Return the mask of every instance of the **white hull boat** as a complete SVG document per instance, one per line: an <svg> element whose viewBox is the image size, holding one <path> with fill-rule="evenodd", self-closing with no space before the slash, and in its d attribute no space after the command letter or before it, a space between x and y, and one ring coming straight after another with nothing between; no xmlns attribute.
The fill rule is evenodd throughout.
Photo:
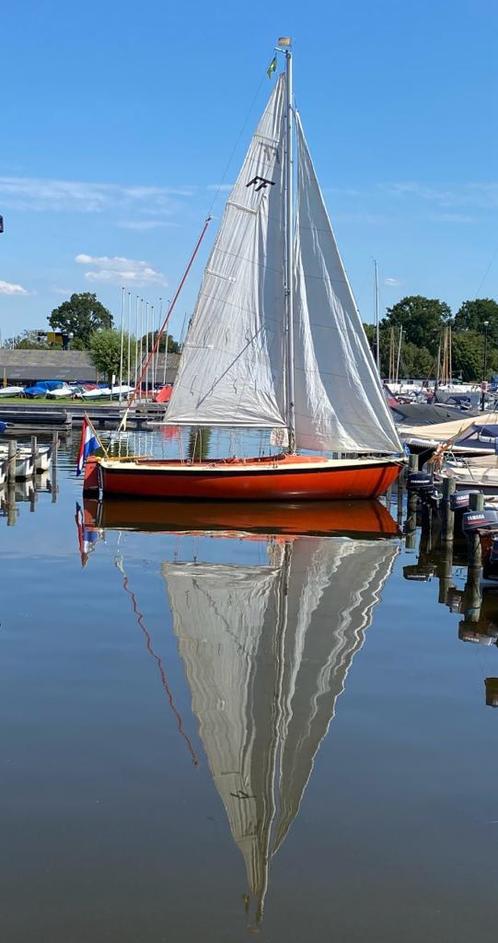
<svg viewBox="0 0 498 943"><path fill-rule="evenodd" d="M10 386L6 387L0 387L0 397L13 397L18 396L24 392L24 387L20 386Z"/></svg>
<svg viewBox="0 0 498 943"><path fill-rule="evenodd" d="M494 451L498 433L498 412L484 414L480 417L463 417L452 421L422 426L399 425L398 430L401 440L413 451L417 452L434 450L440 446L447 445L449 450L455 455L464 455L475 456L486 455Z"/></svg>
<svg viewBox="0 0 498 943"><path fill-rule="evenodd" d="M478 488L488 494L498 494L498 455L494 454L464 459L451 458L445 461L439 473L435 476L436 480L441 481L445 478L449 478L455 481L457 489L474 489Z"/></svg>

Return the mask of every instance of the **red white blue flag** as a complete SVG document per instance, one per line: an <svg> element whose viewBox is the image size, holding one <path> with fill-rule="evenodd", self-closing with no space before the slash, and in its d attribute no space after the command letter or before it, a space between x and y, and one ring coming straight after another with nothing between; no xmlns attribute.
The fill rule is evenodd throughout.
<svg viewBox="0 0 498 943"><path fill-rule="evenodd" d="M86 461L88 457L100 448L100 443L93 427L85 415L83 421L81 438L78 455L76 470L76 475L81 475Z"/></svg>

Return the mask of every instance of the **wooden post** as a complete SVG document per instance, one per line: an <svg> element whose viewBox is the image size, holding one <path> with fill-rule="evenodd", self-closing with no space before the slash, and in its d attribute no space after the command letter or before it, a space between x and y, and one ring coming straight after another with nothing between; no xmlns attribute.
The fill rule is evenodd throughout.
<svg viewBox="0 0 498 943"><path fill-rule="evenodd" d="M419 469L419 458L418 454L411 453L409 454L408 469L409 473L417 472Z"/></svg>
<svg viewBox="0 0 498 943"><path fill-rule="evenodd" d="M443 480L442 525L442 539L444 543L452 542L454 537L454 512L451 508L451 495L455 492L456 486L455 480L451 478L444 478Z"/></svg>
<svg viewBox="0 0 498 943"><path fill-rule="evenodd" d="M57 499L57 470L58 448L58 442L59 438L58 431L54 431L52 435L51 464L51 499L52 503L55 503Z"/></svg>

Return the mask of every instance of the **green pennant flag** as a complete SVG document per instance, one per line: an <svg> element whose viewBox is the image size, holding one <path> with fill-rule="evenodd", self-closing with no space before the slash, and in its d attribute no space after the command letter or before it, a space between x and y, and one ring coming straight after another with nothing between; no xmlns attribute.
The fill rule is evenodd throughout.
<svg viewBox="0 0 498 943"><path fill-rule="evenodd" d="M267 72L268 78L272 79L271 78L273 73L276 71L277 67L277 61L276 56L274 56L268 67Z"/></svg>

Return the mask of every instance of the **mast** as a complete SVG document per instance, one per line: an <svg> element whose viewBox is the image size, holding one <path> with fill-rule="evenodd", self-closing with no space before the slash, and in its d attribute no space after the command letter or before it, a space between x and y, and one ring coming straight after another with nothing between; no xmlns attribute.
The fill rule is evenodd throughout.
<svg viewBox="0 0 498 943"><path fill-rule="evenodd" d="M286 311L287 349L287 362L286 405L288 429L288 451L294 454L296 450L295 423L294 345L293 288L293 217L293 152L292 141L293 125L292 102L292 62L291 41L290 37L281 37L278 41L279 48L285 47L286 67L286 104L285 139L285 185L286 195L285 228L285 289Z"/></svg>
<svg viewBox="0 0 498 943"><path fill-rule="evenodd" d="M377 370L380 378L380 335L379 312L379 298L378 275L378 271L377 260L374 259L374 272L375 294L375 317L376 339L376 360Z"/></svg>

